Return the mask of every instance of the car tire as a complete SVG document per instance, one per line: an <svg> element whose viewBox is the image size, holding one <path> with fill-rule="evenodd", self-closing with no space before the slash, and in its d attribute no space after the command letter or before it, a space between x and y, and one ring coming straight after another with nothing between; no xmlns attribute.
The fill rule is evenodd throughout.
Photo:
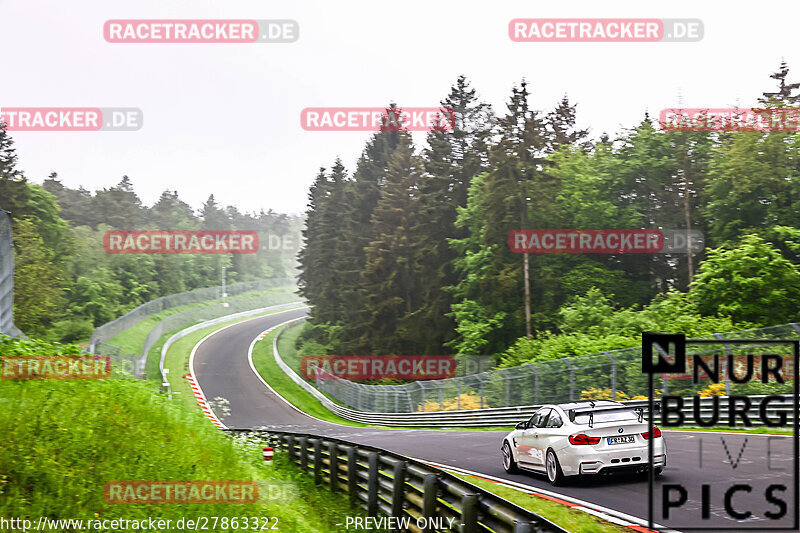
<svg viewBox="0 0 800 533"><path fill-rule="evenodd" d="M519 470L516 462L514 459L512 451L508 441L505 441L502 448L503 460L503 466L505 471L510 474L515 474L519 472Z"/></svg>
<svg viewBox="0 0 800 533"><path fill-rule="evenodd" d="M552 449L548 449L546 456L546 472L548 480L553 486L558 486L563 484L564 480L564 476L556 454Z"/></svg>
<svg viewBox="0 0 800 533"><path fill-rule="evenodd" d="M662 467L656 467L654 470L654 477L658 477L662 475L663 469Z"/></svg>

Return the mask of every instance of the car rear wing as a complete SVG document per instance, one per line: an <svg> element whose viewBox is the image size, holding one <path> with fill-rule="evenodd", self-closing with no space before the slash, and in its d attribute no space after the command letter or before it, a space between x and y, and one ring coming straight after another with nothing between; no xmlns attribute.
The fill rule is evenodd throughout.
<svg viewBox="0 0 800 533"><path fill-rule="evenodd" d="M644 411L644 407L620 406L613 405L615 406L599 406L597 407L593 406L588 408L570 409L568 411L568 415L570 422L574 422L577 415L589 414L589 427L593 427L594 423L594 414L619 411L634 411L638 417L638 422L643 422ZM659 413L660 410L660 403L656 401L654 403L654 410Z"/></svg>

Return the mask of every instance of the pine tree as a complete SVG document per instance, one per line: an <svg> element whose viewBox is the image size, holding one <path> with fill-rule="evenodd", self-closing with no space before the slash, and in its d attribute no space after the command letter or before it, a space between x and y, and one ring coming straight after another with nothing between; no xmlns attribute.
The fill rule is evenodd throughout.
<svg viewBox="0 0 800 533"><path fill-rule="evenodd" d="M97 220L109 225L116 229L138 229L144 221L144 212L141 200L135 192L129 176L124 176L118 184L110 188L105 188L96 192L92 200L94 215Z"/></svg>
<svg viewBox="0 0 800 533"><path fill-rule="evenodd" d="M61 210L60 216L74 226L88 226L95 227L100 222L97 217L93 207L92 193L81 186L77 189L72 189L64 186L56 172L52 172L43 182L43 187L54 196Z"/></svg>
<svg viewBox="0 0 800 533"><path fill-rule="evenodd" d="M563 146L574 146L588 151L591 147L591 142L587 141L589 129L576 129L576 105L571 105L567 96L565 95L554 110L547 114L546 120L547 124L548 136L547 144L549 152L554 152Z"/></svg>
<svg viewBox="0 0 800 533"><path fill-rule="evenodd" d="M489 105L478 101L476 93L464 76L459 76L446 99L441 102L442 107L452 111L457 118L454 130L436 129L427 134L428 147L424 152L426 174L420 181L420 214L414 230L420 240L416 262L423 273L421 281L423 305L414 315L423 353L444 353L444 344L452 338L454 325L450 312L453 301L451 292L446 289L458 282L453 263L457 253L449 243L450 239L467 237L465 232L454 227L458 208L466 206L468 189L473 178L488 167L488 145L495 120Z"/></svg>
<svg viewBox="0 0 800 533"><path fill-rule="evenodd" d="M16 167L18 157L14 145L13 139L6 129L4 123L0 120L0 178L14 180L21 178L22 174Z"/></svg>
<svg viewBox="0 0 800 533"><path fill-rule="evenodd" d="M321 168L315 181L310 190L306 226L303 233L305 245L299 254L300 269L299 279L300 293L312 304L311 322L317 326L326 328L339 322L341 315L343 302L341 298L342 286L339 273L335 267L338 261L340 248L344 243L343 222L341 211L346 183L346 170L338 158L328 174ZM325 344L331 339L321 339Z"/></svg>
<svg viewBox="0 0 800 533"><path fill-rule="evenodd" d="M419 185L423 171L423 164L420 158L414 156L410 135L400 136L400 143L390 159L389 170L371 221L375 237L365 249L366 259L360 290L361 298L365 305L365 319L361 326L362 335L356 349L377 354L418 354L418 322L412 319L423 303L419 288L424 273L420 272L415 261L420 238L413 232L420 214L420 196Z"/></svg>
<svg viewBox="0 0 800 533"><path fill-rule="evenodd" d="M356 353L355 349L359 344L362 336L361 325L366 318L364 304L360 290L361 275L366 263L365 248L376 238L372 224L372 215L378 203L381 187L385 184L390 157L407 132L395 129L382 129L371 137L358 161L353 178L346 183L344 198L341 205L343 229L348 238L339 249L333 268L337 271L341 284L339 297L342 303L339 321L342 327L339 340L334 348L338 353ZM400 113L400 108L391 105L386 112Z"/></svg>
<svg viewBox="0 0 800 533"><path fill-rule="evenodd" d="M524 277L524 258L508 250L507 237L510 230L531 227L551 227L553 196L558 182L546 172L547 131L540 114L529 107L527 83L523 80L519 87L513 87L507 114L499 120L501 139L490 151L490 169L470 192L470 203L459 218L458 226L470 229L470 237L452 241L460 255L454 263L460 275L460 281L453 289L456 301L452 310L457 323L457 335L449 344L462 355L476 349L501 351L526 331L526 305ZM531 286L536 287L535 270Z"/></svg>
<svg viewBox="0 0 800 533"><path fill-rule="evenodd" d="M202 220L202 228L208 230L226 230L231 229L232 225L229 217L216 201L214 195L211 194L201 208L200 212L200 216Z"/></svg>
<svg viewBox="0 0 800 533"><path fill-rule="evenodd" d="M25 211L30 199L27 184L27 180L22 173L16 168L17 156L13 139L0 121L0 207L10 213L12 221L25 215Z"/></svg>
<svg viewBox="0 0 800 533"><path fill-rule="evenodd" d="M778 90L775 92L764 92L758 102L765 105L782 106L793 106L800 103L800 93L795 93L800 90L800 82L791 83L787 83L787 79L789 72L789 67L785 60L782 60L778 71L770 75L769 77L778 81Z"/></svg>

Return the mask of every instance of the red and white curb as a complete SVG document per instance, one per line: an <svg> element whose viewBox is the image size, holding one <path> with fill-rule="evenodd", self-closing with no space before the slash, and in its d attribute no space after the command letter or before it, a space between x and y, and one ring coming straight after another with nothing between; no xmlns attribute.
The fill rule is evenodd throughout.
<svg viewBox="0 0 800 533"><path fill-rule="evenodd" d="M201 409L217 428L222 429L226 429L226 426L222 424L213 412L210 407L196 381L192 374L186 374L186 377L195 396L199 404Z"/></svg>
<svg viewBox="0 0 800 533"><path fill-rule="evenodd" d="M657 532L647 528L646 520L575 498L558 494L542 489L528 485L446 465L432 462L424 461L431 466L496 484L563 505L586 513L604 520L640 533L680 533L676 530L670 529L655 523L655 527L660 528Z"/></svg>
<svg viewBox="0 0 800 533"><path fill-rule="evenodd" d="M222 331L240 323L232 323L208 334L196 344L193 348L189 358L189 365L190 373L185 376L203 412L218 429L228 429L226 425L219 420L210 407L202 390L197 381L194 370L194 358L200 345L209 338ZM288 321L277 325L261 333L258 338L254 340L250 347L250 352L252 352L253 345L258 340L262 339L267 335L276 329L292 321ZM249 361L252 369L252 360Z"/></svg>
<svg viewBox="0 0 800 533"><path fill-rule="evenodd" d="M257 336L254 342L263 339L271 333L276 330L281 328L287 325L300 319L292 319L287 321L277 324L262 332Z"/></svg>

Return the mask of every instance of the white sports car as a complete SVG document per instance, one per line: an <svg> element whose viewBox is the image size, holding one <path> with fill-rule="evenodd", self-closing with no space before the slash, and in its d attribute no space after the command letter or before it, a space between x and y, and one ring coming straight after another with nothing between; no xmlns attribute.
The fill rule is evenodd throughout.
<svg viewBox="0 0 800 533"><path fill-rule="evenodd" d="M646 472L648 468L648 425L642 408L634 408L611 400L587 400L578 402L543 406L528 420L518 423L515 429L504 438L502 446L503 466L508 473L515 473L522 469L546 474L551 484L558 485L568 476L590 475L631 472ZM653 432L654 456L654 475L660 475L666 464L666 445L659 429L655 426Z"/></svg>

